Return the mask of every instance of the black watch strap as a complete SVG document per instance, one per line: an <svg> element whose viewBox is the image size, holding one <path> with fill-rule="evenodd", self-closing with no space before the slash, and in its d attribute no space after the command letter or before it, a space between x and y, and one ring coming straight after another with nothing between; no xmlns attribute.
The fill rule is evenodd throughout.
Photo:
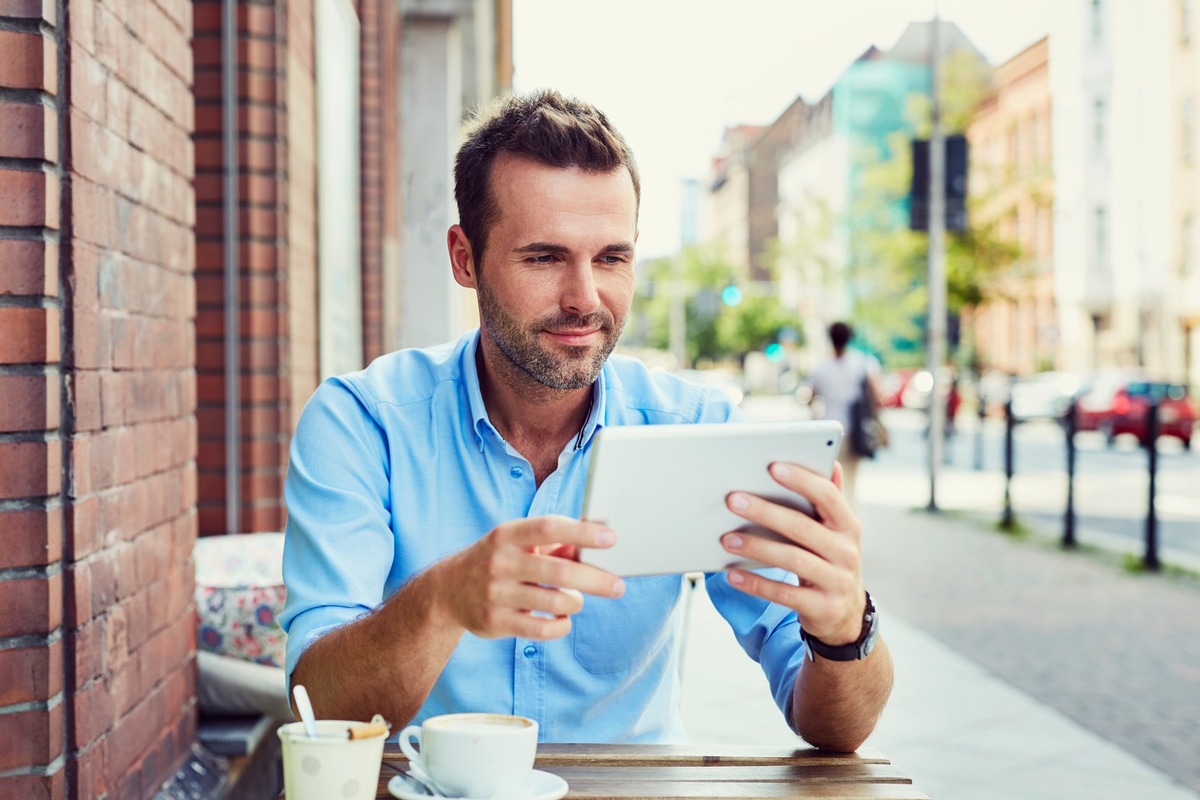
<svg viewBox="0 0 1200 800"><path fill-rule="evenodd" d="M809 650L810 657L818 655L827 660L847 662L865 659L872 652L878 637L878 614L869 592L865 592L865 604L862 627L859 638L854 642L839 646L829 645L801 628L801 635Z"/></svg>

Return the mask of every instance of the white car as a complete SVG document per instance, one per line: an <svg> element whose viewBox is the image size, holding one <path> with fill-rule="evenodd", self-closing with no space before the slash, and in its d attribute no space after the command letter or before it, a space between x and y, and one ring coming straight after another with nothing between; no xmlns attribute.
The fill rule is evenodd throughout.
<svg viewBox="0 0 1200 800"><path fill-rule="evenodd" d="M1057 420L1062 418L1068 407L1071 399L1079 391L1080 381L1075 375L1065 372L1050 371L1015 379L1011 387L1010 394L1013 416L1016 421L1026 421L1040 419Z"/></svg>

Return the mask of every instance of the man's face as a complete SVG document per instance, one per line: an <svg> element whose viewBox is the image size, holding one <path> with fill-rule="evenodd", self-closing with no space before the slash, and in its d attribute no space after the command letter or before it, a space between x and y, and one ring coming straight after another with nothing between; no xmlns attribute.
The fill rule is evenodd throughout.
<svg viewBox="0 0 1200 800"><path fill-rule="evenodd" d="M579 389L592 385L618 340L632 302L634 282L634 244L636 240L636 202L631 179L624 168L605 174L550 167L522 158L503 156L493 166L492 187L501 214L491 231L476 281L482 325L504 358L542 385L559 390Z"/></svg>

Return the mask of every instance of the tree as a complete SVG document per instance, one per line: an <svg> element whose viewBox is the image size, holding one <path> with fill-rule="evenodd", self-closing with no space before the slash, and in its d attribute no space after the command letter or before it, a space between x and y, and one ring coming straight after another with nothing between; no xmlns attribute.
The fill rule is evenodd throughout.
<svg viewBox="0 0 1200 800"><path fill-rule="evenodd" d="M742 301L734 306L723 304L721 295L724 288L739 283L739 270L724 256L724 248L718 243L685 248L679 255L647 262L641 265L641 287L634 300L632 341L647 347L666 350L670 348L670 317L673 292L681 292L684 299L686 351L688 363L739 358L772 342L783 328L799 329L799 319L781 308L776 293L763 294L758 287L744 286Z"/></svg>

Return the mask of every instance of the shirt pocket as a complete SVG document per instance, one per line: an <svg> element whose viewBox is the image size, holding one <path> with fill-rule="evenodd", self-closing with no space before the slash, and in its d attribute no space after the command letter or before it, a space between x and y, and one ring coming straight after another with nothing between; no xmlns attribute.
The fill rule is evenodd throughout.
<svg viewBox="0 0 1200 800"><path fill-rule="evenodd" d="M679 575L626 578L626 590L621 598L611 599L588 596L580 613L573 617L573 650L575 658L590 674L608 674L626 672L645 665L670 642L672 613L680 595L682 582Z"/></svg>

